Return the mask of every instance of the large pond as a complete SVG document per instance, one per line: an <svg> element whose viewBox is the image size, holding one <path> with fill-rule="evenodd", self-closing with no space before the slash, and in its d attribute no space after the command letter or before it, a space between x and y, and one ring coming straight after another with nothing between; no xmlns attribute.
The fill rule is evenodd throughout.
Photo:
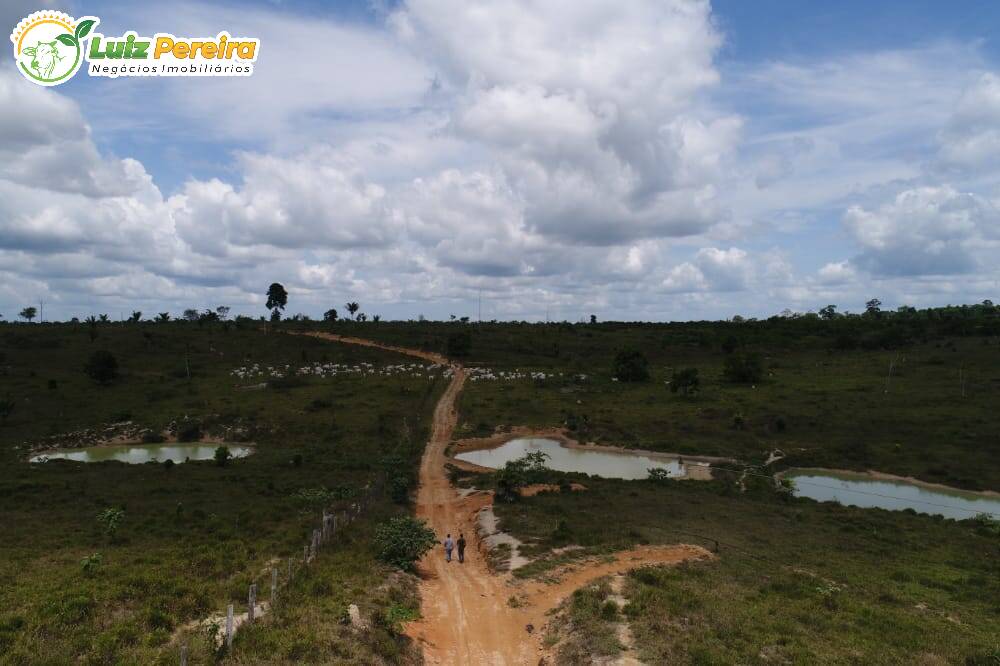
<svg viewBox="0 0 1000 666"><path fill-rule="evenodd" d="M794 481L794 495L821 501L833 501L857 507L896 510L911 509L919 513L935 514L959 520L972 518L985 512L1000 520L1000 497L953 489L931 487L902 480L887 480L875 478L867 474L826 470L791 470L783 477Z"/></svg>
<svg viewBox="0 0 1000 666"><path fill-rule="evenodd" d="M188 460L195 461L212 459L220 444L206 443L193 443L187 444L174 443L170 444L131 444L59 450L39 454L31 458L30 462L43 462L54 459L62 459L80 462L98 462L115 461L131 464L141 464L151 462L164 462L169 459L176 463L182 463ZM229 450L231 457L240 458L249 455L253 450L251 446L235 444L224 444Z"/></svg>
<svg viewBox="0 0 1000 666"><path fill-rule="evenodd" d="M549 456L546 465L551 469L564 472L579 472L609 478L632 480L647 478L649 468L666 469L670 475L680 478L687 476L687 465L667 457L656 457L634 452L606 451L568 447L556 440L540 438L519 438L511 440L496 448L464 452L454 456L459 460L494 469L503 467L505 463L523 457L526 453L541 452Z"/></svg>

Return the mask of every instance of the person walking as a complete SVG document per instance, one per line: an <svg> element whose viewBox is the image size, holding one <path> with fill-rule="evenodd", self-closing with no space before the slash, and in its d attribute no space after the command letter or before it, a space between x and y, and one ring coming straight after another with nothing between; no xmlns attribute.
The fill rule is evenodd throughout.
<svg viewBox="0 0 1000 666"><path fill-rule="evenodd" d="M463 534L461 532L459 538L457 542L458 556L458 560L460 563L464 563L464 554L466 545L466 541Z"/></svg>
<svg viewBox="0 0 1000 666"><path fill-rule="evenodd" d="M450 563L452 558L452 552L454 548L454 541L449 533L448 533L443 543L445 549L446 557L446 562Z"/></svg>

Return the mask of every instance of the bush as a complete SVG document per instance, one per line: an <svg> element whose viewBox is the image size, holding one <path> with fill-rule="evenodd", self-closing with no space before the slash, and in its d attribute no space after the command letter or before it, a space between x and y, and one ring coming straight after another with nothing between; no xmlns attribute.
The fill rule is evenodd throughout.
<svg viewBox="0 0 1000 666"><path fill-rule="evenodd" d="M217 466L222 467L226 467L231 457L231 453L227 446L219 446L214 453L214 459Z"/></svg>
<svg viewBox="0 0 1000 666"><path fill-rule="evenodd" d="M113 538L117 532L118 528L125 518L125 511L119 508L108 508L97 515L97 520L107 536Z"/></svg>
<svg viewBox="0 0 1000 666"><path fill-rule="evenodd" d="M376 526L374 543L379 560L407 571L413 571L415 563L426 553L436 545L437 540L433 531L428 528L425 522L408 516L400 516Z"/></svg>
<svg viewBox="0 0 1000 666"><path fill-rule="evenodd" d="M497 497L510 502L514 501L520 497L519 489L527 484L540 481L548 469L545 461L549 456L542 451L529 452L519 459L509 461L501 468L495 472L494 477Z"/></svg>
<svg viewBox="0 0 1000 666"><path fill-rule="evenodd" d="M744 353L727 355L724 365L724 374L725 378L732 382L749 384L754 383L759 383L763 377L763 366L760 356L756 354Z"/></svg>
<svg viewBox="0 0 1000 666"><path fill-rule="evenodd" d="M623 382L647 382L650 378L649 365L646 356L639 351L635 350L626 350L618 353L614 361L613 370L613 376Z"/></svg>
<svg viewBox="0 0 1000 666"><path fill-rule="evenodd" d="M697 368L686 368L679 371L674 371L670 384L670 389L672 393L679 393L683 396L688 397L692 397L697 394L700 389L700 380Z"/></svg>
<svg viewBox="0 0 1000 666"><path fill-rule="evenodd" d="M390 482L390 493L393 501L399 504L406 504L409 499L410 480L405 476L393 476Z"/></svg>
<svg viewBox="0 0 1000 666"><path fill-rule="evenodd" d="M118 376L118 362L114 355L105 350L97 350L90 357L84 367L85 372L91 379L99 384L104 385L112 383Z"/></svg>

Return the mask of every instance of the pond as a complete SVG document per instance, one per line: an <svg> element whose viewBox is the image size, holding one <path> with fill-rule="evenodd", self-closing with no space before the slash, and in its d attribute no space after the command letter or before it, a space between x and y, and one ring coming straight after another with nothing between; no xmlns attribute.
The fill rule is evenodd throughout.
<svg viewBox="0 0 1000 666"><path fill-rule="evenodd" d="M933 487L901 479L888 479L876 478L869 474L828 470L806 469L792 469L783 476L795 482L794 495L821 501L834 501L843 504L865 508L881 508L891 510L911 509L917 512L940 515L959 520L972 518L981 513L992 514L994 518L1000 519L1000 496L996 496L935 486Z"/></svg>
<svg viewBox="0 0 1000 666"><path fill-rule="evenodd" d="M150 462L164 462L169 459L176 463L182 463L189 459L193 461L213 459L219 443L201 443L139 444L105 445L84 448L50 451L33 456L29 462L42 462L55 459L62 459L80 462L98 462L115 461L131 464L142 464ZM253 448L247 445L233 444L221 444L228 448L232 458L241 458L253 453Z"/></svg>
<svg viewBox="0 0 1000 666"><path fill-rule="evenodd" d="M541 438L518 438L510 440L497 448L469 451L455 455L456 459L494 469L502 467L505 463L523 457L526 453L543 452L549 456L545 464L551 469L564 472L579 472L603 477L629 480L646 479L650 468L666 469L672 477L683 478L688 475L688 464L683 464L673 457L652 455L635 452L586 449L567 446L556 440Z"/></svg>

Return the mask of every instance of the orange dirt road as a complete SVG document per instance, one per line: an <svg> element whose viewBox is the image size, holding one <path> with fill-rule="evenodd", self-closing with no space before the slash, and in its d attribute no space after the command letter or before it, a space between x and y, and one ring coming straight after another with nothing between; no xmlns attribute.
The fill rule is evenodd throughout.
<svg viewBox="0 0 1000 666"><path fill-rule="evenodd" d="M322 333L307 334L328 340L381 348L443 364L450 364L454 369L452 380L435 408L431 438L421 462L416 514L427 521L441 541L448 532L456 539L463 532L470 544L464 564L446 563L442 547L435 548L418 565L423 618L407 625L406 633L421 645L426 663L432 664L461 665L535 665L545 656L541 641L547 613L575 590L600 577L647 565L665 565L713 557L706 549L690 545L642 547L603 559L587 560L559 572L557 582L515 581L511 576L492 573L476 544L475 515L484 506L492 503L492 494L481 492L461 497L451 485L445 470L445 452L457 422L456 402L467 376L463 368L438 354L385 345L370 340ZM508 601L517 597L516 609Z"/></svg>

